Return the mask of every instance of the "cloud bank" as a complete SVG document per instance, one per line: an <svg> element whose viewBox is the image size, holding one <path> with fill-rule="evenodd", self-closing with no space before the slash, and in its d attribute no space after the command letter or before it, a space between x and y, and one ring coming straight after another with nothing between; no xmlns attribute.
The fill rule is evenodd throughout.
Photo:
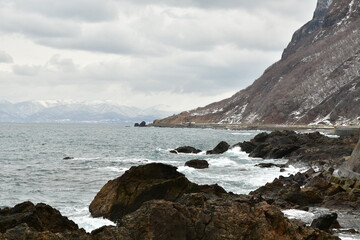
<svg viewBox="0 0 360 240"><path fill-rule="evenodd" d="M311 18L317 0L304 0L270 1L260 0L248 1L230 0L218 1L186 0L182 1L164 0L102 0L65 0L50 3L44 0L5 0L0 3L0 46L4 49L0 53L0 77L2 83L1 96L11 101L37 99L69 98L77 100L89 100L108 99L131 105L156 105L166 102L173 110L182 110L203 105L230 95L252 83L270 64L279 59L293 32Z"/></svg>

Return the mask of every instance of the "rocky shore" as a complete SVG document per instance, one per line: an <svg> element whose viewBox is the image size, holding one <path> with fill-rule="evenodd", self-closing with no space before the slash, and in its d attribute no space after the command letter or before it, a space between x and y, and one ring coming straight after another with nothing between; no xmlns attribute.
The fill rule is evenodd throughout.
<svg viewBox="0 0 360 240"><path fill-rule="evenodd" d="M300 134L290 131L279 131L271 133L261 133L251 140L230 146L222 142L207 154L223 154L225 148L240 147L252 156L266 158L288 158L290 163L304 164L310 167L308 171L285 177L281 177L246 195L233 194L216 185L199 185L191 182L173 166L157 163L132 167L121 176L105 184L90 204L89 209L93 217L104 217L116 222L117 226L105 226L90 233L78 228L76 224L60 214L57 210L45 204L22 203L10 208L0 209L0 240L29 239L46 240L50 239L111 240L119 239L124 240L195 240L206 239L210 240L273 239L312 239L317 240L340 239L333 234L335 230L344 227L337 221L338 211L360 212L360 180L336 176L336 169L348 159L357 142L356 137L329 138L317 133ZM306 211L315 207L329 208L332 213L321 217L308 226L303 222L286 218L282 210L287 209L300 209ZM275 165L261 167L283 167ZM356 228L350 231L356 232Z"/></svg>

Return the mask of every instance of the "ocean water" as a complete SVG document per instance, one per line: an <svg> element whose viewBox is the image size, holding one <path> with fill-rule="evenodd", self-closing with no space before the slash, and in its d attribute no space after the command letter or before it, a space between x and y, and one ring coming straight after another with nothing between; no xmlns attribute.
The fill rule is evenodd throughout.
<svg viewBox="0 0 360 240"><path fill-rule="evenodd" d="M247 193L265 184L281 174L285 176L295 173L300 169L290 167L280 174L279 168L262 169L253 165L262 162L268 162L285 163L285 160L266 160L251 158L237 147L223 154L207 156L204 152L197 154L170 154L169 150L182 146L189 145L204 150L209 150L216 146L220 141L226 141L231 145L253 138L260 131L244 131L201 129L143 128L128 127L120 125L96 125L38 124L0 124L0 208L13 206L23 201L42 202L49 204L74 221L88 232L104 225L114 225L110 221L99 218L92 218L88 210L88 206L102 186L108 181L121 175L132 166L156 162L160 162L174 165L192 181L199 184L218 184L227 190L236 193ZM206 159L211 166L207 169L198 170L183 166L185 162L192 159ZM63 160L64 157L74 157L70 160Z"/></svg>

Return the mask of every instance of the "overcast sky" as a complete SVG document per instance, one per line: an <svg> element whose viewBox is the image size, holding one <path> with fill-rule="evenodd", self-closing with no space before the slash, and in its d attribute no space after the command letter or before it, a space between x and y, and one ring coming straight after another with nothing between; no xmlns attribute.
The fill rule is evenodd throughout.
<svg viewBox="0 0 360 240"><path fill-rule="evenodd" d="M289 42L294 31L311 19L317 0L311 0L134 0L0 0L0 99L15 102L30 100L60 99L85 100L110 100L129 106L147 107L157 105L165 105L174 111L187 110L228 97L249 85L270 65L280 59L282 51Z"/></svg>

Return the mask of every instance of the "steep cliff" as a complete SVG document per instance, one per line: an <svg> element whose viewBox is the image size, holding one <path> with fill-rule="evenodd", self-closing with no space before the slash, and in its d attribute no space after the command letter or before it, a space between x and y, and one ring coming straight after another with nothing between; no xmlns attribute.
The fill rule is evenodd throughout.
<svg viewBox="0 0 360 240"><path fill-rule="evenodd" d="M205 123L234 123L257 124L306 124L323 122L330 124L347 124L358 121L360 114L360 0L344 0L340 1L326 0L319 0L312 20L295 32L290 43L284 51L281 60L269 67L260 78L255 81L252 85L229 98L194 110L188 111L157 121L163 123L200 122Z"/></svg>

